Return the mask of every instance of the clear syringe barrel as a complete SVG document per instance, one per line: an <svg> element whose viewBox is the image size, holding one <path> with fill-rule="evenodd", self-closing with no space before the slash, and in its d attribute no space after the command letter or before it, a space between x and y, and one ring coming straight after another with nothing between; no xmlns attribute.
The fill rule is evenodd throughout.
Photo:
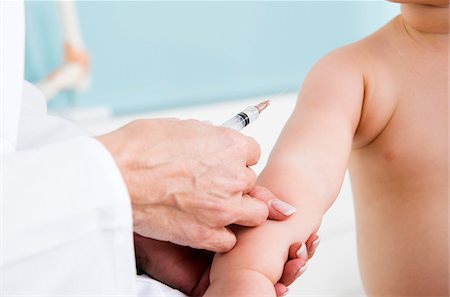
<svg viewBox="0 0 450 297"><path fill-rule="evenodd" d="M242 112L241 112L222 124L222 126L236 130L240 130L247 126L249 124L257 119L259 115L259 111L256 107L252 106L245 108Z"/></svg>

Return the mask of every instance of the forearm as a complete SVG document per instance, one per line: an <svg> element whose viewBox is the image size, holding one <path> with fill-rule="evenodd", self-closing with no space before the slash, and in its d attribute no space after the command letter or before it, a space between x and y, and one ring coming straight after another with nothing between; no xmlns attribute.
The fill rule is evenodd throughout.
<svg viewBox="0 0 450 297"><path fill-rule="evenodd" d="M279 156L275 157L269 163L260 175L258 179L258 185L268 189L278 198L296 207L299 214L310 213L319 213L322 215L329 209L336 199L340 189L345 173L345 165L340 169L331 168L328 170L334 172L331 174L325 172L310 160L308 156L304 158L290 159Z"/></svg>
<svg viewBox="0 0 450 297"><path fill-rule="evenodd" d="M268 221L256 228L236 228L237 244L231 251L225 254L219 254L215 256L210 276L211 286L206 296L215 296L208 294L224 286L227 286L227 293L222 296L231 296L235 295L246 296L264 295L268 294L274 296L273 286L280 278L287 258L290 245L295 242L305 242L311 234L320 224L323 213L323 206L316 203L320 192L312 183L306 183L302 190L302 195L298 195L289 201L297 207L298 211L288 219L284 221ZM249 282L245 287L244 277L238 278L237 275L254 274L259 275L257 287ZM243 286L248 294L242 294ZM261 180L260 185L266 185Z"/></svg>
<svg viewBox="0 0 450 297"><path fill-rule="evenodd" d="M279 172L272 166L269 171L265 171L260 177L258 184L274 190L275 195L297 207L298 211L285 221L268 221L256 228L236 228L237 244L231 251L225 254L217 254L214 259L210 277L211 283L211 290L215 291L225 283L228 291L221 296L247 296L270 294L274 296L273 286L280 278L287 258L290 245L295 242L306 242L308 238L319 226L328 204L323 201L330 201L335 199L323 197L327 192L323 190L321 185L316 182L313 174L304 173L304 177L298 171L294 178L288 179L290 172L286 171ZM250 272L259 274L259 287L249 284L247 288L242 280L236 279L236 275L242 275ZM251 294L242 293L251 289ZM230 274L234 276L230 280ZM234 279L236 283L231 283Z"/></svg>
<svg viewBox="0 0 450 297"><path fill-rule="evenodd" d="M211 270L210 277L211 285L207 292L206 296L214 296L218 295L223 296L275 296L274 285L281 277L284 265L287 259L290 245L296 241L305 242L309 236L317 227L320 223L320 216L317 214L305 216L300 214L283 222L275 221L268 221L259 227L253 228L240 228L237 232L238 241L236 245L230 252L223 254L216 254ZM227 291L220 294L214 294L221 291L225 287ZM249 283L247 279L254 279Z"/></svg>

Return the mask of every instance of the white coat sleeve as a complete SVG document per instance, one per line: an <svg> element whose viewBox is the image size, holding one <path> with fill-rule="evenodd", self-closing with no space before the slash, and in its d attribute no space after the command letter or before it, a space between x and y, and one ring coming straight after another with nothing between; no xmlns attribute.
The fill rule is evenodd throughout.
<svg viewBox="0 0 450 297"><path fill-rule="evenodd" d="M78 296L83 295L100 296L133 296L135 292L135 268L132 235L132 221L130 201L121 175L113 159L101 144L67 121L46 115L44 99L28 84L23 85L23 55L23 40L20 36L23 28L23 7L19 1L0 1L2 38L1 47L1 83L0 182L0 295L55 296Z"/></svg>
<svg viewBox="0 0 450 297"><path fill-rule="evenodd" d="M2 217L2 268L3 294L8 295L22 294L27 295L63 296L68 295L134 295L135 269L132 233L131 209L127 192L119 172L112 159L100 143L88 137L81 137L3 155Z"/></svg>

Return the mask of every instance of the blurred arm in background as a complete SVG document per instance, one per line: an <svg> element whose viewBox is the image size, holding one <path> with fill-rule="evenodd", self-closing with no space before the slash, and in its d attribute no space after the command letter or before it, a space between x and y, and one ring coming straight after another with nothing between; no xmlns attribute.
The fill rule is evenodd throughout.
<svg viewBox="0 0 450 297"><path fill-rule="evenodd" d="M81 33L74 1L57 1L57 6L63 33L64 41L64 60L61 66L54 70L46 77L35 85L44 93L48 101L54 97L61 91L67 90L80 91L85 91L89 88L90 82L89 74L90 62L88 53L85 48Z"/></svg>

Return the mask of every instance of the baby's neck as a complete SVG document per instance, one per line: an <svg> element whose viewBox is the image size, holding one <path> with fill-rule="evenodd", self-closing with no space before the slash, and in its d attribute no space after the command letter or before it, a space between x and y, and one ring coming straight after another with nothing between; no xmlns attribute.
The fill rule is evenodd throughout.
<svg viewBox="0 0 450 297"><path fill-rule="evenodd" d="M408 34L423 45L427 45L434 49L445 51L446 55L448 50L449 24L449 5L436 6L420 4L404 3L401 7L402 12L401 17L404 26Z"/></svg>
<svg viewBox="0 0 450 297"><path fill-rule="evenodd" d="M429 34L444 34L448 35L449 31L449 5L429 5L423 4L405 3L401 5L402 13L402 17L405 23L411 28L419 32Z"/></svg>

